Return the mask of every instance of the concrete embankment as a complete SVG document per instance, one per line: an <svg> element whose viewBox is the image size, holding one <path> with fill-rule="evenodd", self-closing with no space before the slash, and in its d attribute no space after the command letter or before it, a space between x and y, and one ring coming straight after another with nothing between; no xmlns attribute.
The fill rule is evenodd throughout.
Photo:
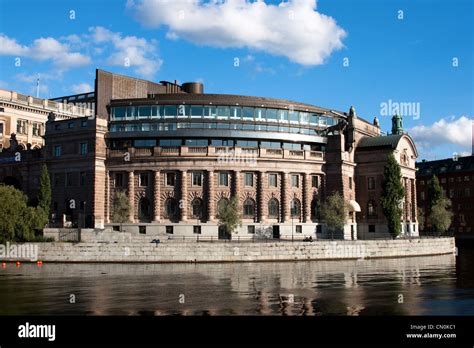
<svg viewBox="0 0 474 348"><path fill-rule="evenodd" d="M423 238L421 239L378 240L338 241L321 240L310 242L293 242L289 241L269 242L175 242L165 241L159 244L151 243L126 243L122 242L108 243L89 242L73 243L66 242L38 243L38 260L49 262L140 262L144 263L165 262L233 262L266 261L328 260L337 259L357 259L390 258L433 255L449 254L455 252L455 243L454 238ZM0 260L14 261L27 259L19 257L4 258L0 256Z"/></svg>

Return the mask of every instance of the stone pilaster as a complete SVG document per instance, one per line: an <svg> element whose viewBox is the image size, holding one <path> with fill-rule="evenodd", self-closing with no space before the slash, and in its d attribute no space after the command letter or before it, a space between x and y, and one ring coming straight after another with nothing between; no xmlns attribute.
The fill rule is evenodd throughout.
<svg viewBox="0 0 474 348"><path fill-rule="evenodd" d="M188 203L187 196L188 192L187 187L187 171L182 169L180 177L180 184L181 200L179 203L180 208L181 212L181 221L185 222L188 218Z"/></svg>
<svg viewBox="0 0 474 348"><path fill-rule="evenodd" d="M415 179L411 179L412 197L412 210L414 215L412 220L413 222L417 222L418 221L417 212L417 206L416 187L416 181Z"/></svg>
<svg viewBox="0 0 474 348"><path fill-rule="evenodd" d="M105 191L105 221L106 223L110 223L110 214L111 216L110 209L111 205L110 188L110 171L108 170L106 170L106 177L105 186L106 184Z"/></svg>
<svg viewBox="0 0 474 348"><path fill-rule="evenodd" d="M134 197L135 191L134 179L135 181L134 172L129 170L128 175L128 195L130 206L130 208L129 221L133 223L135 219L135 201Z"/></svg>
<svg viewBox="0 0 474 348"><path fill-rule="evenodd" d="M311 193L310 195L311 187L311 177L309 174L305 173L303 175L303 207L303 216L304 222L308 222L307 223L311 222Z"/></svg>
<svg viewBox="0 0 474 348"><path fill-rule="evenodd" d="M258 222L262 222L266 221L268 214L267 210L269 209L265 203L264 193L265 186L266 188L265 181L266 173L259 170L258 175L258 180L257 184L258 192L257 190L258 200Z"/></svg>
<svg viewBox="0 0 474 348"><path fill-rule="evenodd" d="M160 188L160 172L161 171L157 170L154 173L154 188L153 192L154 200L154 216L153 221L158 222L159 222L161 218L160 213L160 208L161 210L160 203L161 198L160 195L161 195Z"/></svg>
<svg viewBox="0 0 474 348"><path fill-rule="evenodd" d="M215 221L216 212L216 208L214 199L215 193L215 184L214 171L210 170L208 171L207 172L207 200L208 208L207 206L208 214L208 221L213 222Z"/></svg>
<svg viewBox="0 0 474 348"><path fill-rule="evenodd" d="M281 180L282 183L281 188L281 194L282 218L283 222L288 222L290 219L290 204L289 199L290 201L289 192L289 174L287 173L282 173Z"/></svg>

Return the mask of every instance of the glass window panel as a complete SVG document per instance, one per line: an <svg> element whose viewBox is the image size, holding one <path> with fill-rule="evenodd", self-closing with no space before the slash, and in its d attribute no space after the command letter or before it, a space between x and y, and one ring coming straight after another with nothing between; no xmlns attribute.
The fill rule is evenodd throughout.
<svg viewBox="0 0 474 348"><path fill-rule="evenodd" d="M271 125L267 126L267 131L276 132L278 132L279 128L278 126L274 126Z"/></svg>
<svg viewBox="0 0 474 348"><path fill-rule="evenodd" d="M204 123L190 123L190 128L196 129L205 128L203 124Z"/></svg>
<svg viewBox="0 0 474 348"><path fill-rule="evenodd" d="M204 110L203 106L199 106L193 105L191 107L190 113L192 118L201 118L203 116L203 112Z"/></svg>
<svg viewBox="0 0 474 348"><path fill-rule="evenodd" d="M286 110L278 110L278 119L282 122L287 122L288 120L288 111Z"/></svg>
<svg viewBox="0 0 474 348"><path fill-rule="evenodd" d="M230 107L228 106L218 106L217 109L217 114L218 118L225 118L223 119L230 117Z"/></svg>
<svg viewBox="0 0 474 348"><path fill-rule="evenodd" d="M185 145L188 146L207 146L208 144L208 140L206 139L186 139L185 141Z"/></svg>
<svg viewBox="0 0 474 348"><path fill-rule="evenodd" d="M230 107L230 114L232 118L241 118L242 114L242 112L241 107Z"/></svg>
<svg viewBox="0 0 474 348"><path fill-rule="evenodd" d="M182 140L180 139L160 139L159 141L159 145L162 146L181 146L182 142Z"/></svg>
<svg viewBox="0 0 474 348"><path fill-rule="evenodd" d="M311 114L310 117L310 124L315 125L319 124L318 123L318 115L316 114Z"/></svg>
<svg viewBox="0 0 474 348"><path fill-rule="evenodd" d="M134 140L134 147L152 147L156 146L156 140L154 139L141 139L139 140Z"/></svg>
<svg viewBox="0 0 474 348"><path fill-rule="evenodd" d="M303 124L308 124L309 122L309 114L306 112L300 112L300 123Z"/></svg>
<svg viewBox="0 0 474 348"><path fill-rule="evenodd" d="M289 118L291 123L298 123L299 121L299 112L297 111L290 111L289 114Z"/></svg>
<svg viewBox="0 0 474 348"><path fill-rule="evenodd" d="M280 126L279 129L280 132L284 132L288 133L290 128L285 126L284 127Z"/></svg>
<svg viewBox="0 0 474 348"><path fill-rule="evenodd" d="M261 131L265 131L267 130L267 126L265 125L258 124L260 125L255 125L255 129Z"/></svg>
<svg viewBox="0 0 474 348"><path fill-rule="evenodd" d="M261 147L266 148L280 148L281 146L279 142L262 141L260 145Z"/></svg>
<svg viewBox="0 0 474 348"><path fill-rule="evenodd" d="M243 125L242 129L245 130L255 130L255 125L251 124L243 124Z"/></svg>
<svg viewBox="0 0 474 348"><path fill-rule="evenodd" d="M146 118L150 118L151 114L151 106L142 106L144 107L139 107L138 111L139 113L139 118L142 119Z"/></svg>
<svg viewBox="0 0 474 348"><path fill-rule="evenodd" d="M113 119L117 120L121 120L125 118L126 112L126 108L124 107L116 107L114 108L113 109Z"/></svg>
<svg viewBox="0 0 474 348"><path fill-rule="evenodd" d="M266 112L266 117L268 121L276 121L278 118L278 110L276 109L267 109Z"/></svg>
<svg viewBox="0 0 474 348"><path fill-rule="evenodd" d="M265 121L266 119L266 109L262 108L256 108L255 111L255 117L257 121Z"/></svg>
<svg viewBox="0 0 474 348"><path fill-rule="evenodd" d="M230 125L227 123L218 123L217 126L218 129L229 129Z"/></svg>
<svg viewBox="0 0 474 348"><path fill-rule="evenodd" d="M163 109L164 113L164 117L176 117L177 115L177 106L175 105L165 105Z"/></svg>
<svg viewBox="0 0 474 348"><path fill-rule="evenodd" d="M150 129L150 124L148 123L143 123L145 124L141 124L141 131L149 131Z"/></svg>
<svg viewBox="0 0 474 348"><path fill-rule="evenodd" d="M182 105L178 105L177 109L178 117L188 117L190 114L190 107L189 105L185 105L181 104Z"/></svg>
<svg viewBox="0 0 474 348"><path fill-rule="evenodd" d="M127 116L126 114L127 119L133 119L135 116L135 107L131 106L129 107L127 107Z"/></svg>
<svg viewBox="0 0 474 348"><path fill-rule="evenodd" d="M215 118L217 114L217 108L214 106L204 106L204 117L209 118Z"/></svg>
<svg viewBox="0 0 474 348"><path fill-rule="evenodd" d="M242 108L243 119L252 119L253 121L254 115L254 108L247 107L243 107L245 108Z"/></svg>
<svg viewBox="0 0 474 348"><path fill-rule="evenodd" d="M325 116L320 116L319 119L319 125L321 126L325 126L328 124L326 123L327 121Z"/></svg>

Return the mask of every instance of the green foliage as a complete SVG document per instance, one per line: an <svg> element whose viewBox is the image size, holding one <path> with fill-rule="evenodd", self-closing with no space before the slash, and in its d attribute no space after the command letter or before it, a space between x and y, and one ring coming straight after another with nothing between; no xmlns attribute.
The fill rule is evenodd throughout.
<svg viewBox="0 0 474 348"><path fill-rule="evenodd" d="M50 212L51 202L51 185L50 178L46 164L43 164L40 179L40 186L38 196L38 206L41 207L46 215L47 220Z"/></svg>
<svg viewBox="0 0 474 348"><path fill-rule="evenodd" d="M242 225L241 216L239 212L238 203L238 199L234 195L227 205L226 203L220 207L218 212L219 220L219 226L224 226L228 234L232 235L237 228L237 227Z"/></svg>
<svg viewBox="0 0 474 348"><path fill-rule="evenodd" d="M47 217L45 211L40 207L27 207L27 195L11 186L0 185L0 243L4 243L8 241L13 242L26 242L35 240L34 229L43 229L47 222Z"/></svg>
<svg viewBox="0 0 474 348"><path fill-rule="evenodd" d="M326 224L328 228L332 233L335 231L342 230L346 222L347 217L349 209L348 205L345 201L342 195L338 192L333 192L326 200L321 206L320 210L320 214L322 219Z"/></svg>
<svg viewBox="0 0 474 348"><path fill-rule="evenodd" d="M451 224L453 215L452 211L450 210L451 206L451 201L446 198L440 198L435 205L431 208L431 212L429 216L430 223L433 227L434 231L439 233L447 231Z"/></svg>
<svg viewBox="0 0 474 348"><path fill-rule="evenodd" d="M117 191L114 197L112 207L112 222L117 223L124 223L129 222L129 217L131 208L128 197L124 191Z"/></svg>
<svg viewBox="0 0 474 348"><path fill-rule="evenodd" d="M442 198L442 189L438 180L437 176L433 175L428 191L429 197L428 196L429 204L429 209L431 212L431 210Z"/></svg>
<svg viewBox="0 0 474 348"><path fill-rule="evenodd" d="M424 210L422 208L418 207L417 208L417 218L420 230L424 230L425 220Z"/></svg>
<svg viewBox="0 0 474 348"><path fill-rule="evenodd" d="M395 237L399 235L401 231L401 222L402 212L401 203L405 193L402 183L402 179L400 167L393 153L389 155L387 163L384 169L383 194L382 192L381 203L382 209L384 214L387 219L389 232Z"/></svg>

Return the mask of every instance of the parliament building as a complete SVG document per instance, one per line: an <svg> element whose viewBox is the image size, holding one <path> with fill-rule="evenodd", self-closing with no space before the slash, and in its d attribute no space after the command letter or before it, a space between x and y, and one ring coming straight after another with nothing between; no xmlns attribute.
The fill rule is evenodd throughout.
<svg viewBox="0 0 474 348"><path fill-rule="evenodd" d="M37 194L42 163L47 165L52 183L52 225L67 221L82 227L118 229L119 225L112 218L113 200L117 191L125 192L132 208L128 220L120 229L131 232L154 235L226 237L218 223L219 208L233 197L237 197L242 223L235 235L242 239L258 236L286 239L311 237L317 239L331 236L319 214L321 202L335 190L342 194L350 206L344 230L335 237L343 239L376 238L387 234L387 224L380 205L384 168L389 154L393 152L401 168L405 193L401 223L404 235L418 236L415 167L417 152L414 142L403 130L400 117L394 115L391 134L383 136L377 119L371 122L359 117L352 106L345 112L286 100L239 95L205 94L202 83L153 82L97 70L94 92L57 98L42 104L41 114L47 115L43 128L44 147L19 147L15 134L9 135L10 146L5 145L0 158L0 182L10 183L22 190L34 201ZM52 104L71 105L93 112L65 116L53 108L48 109ZM16 110L27 107L22 100L8 100L0 95L0 105L12 105ZM21 161L12 160L17 153L21 153ZM8 108L0 116L7 117Z"/></svg>

